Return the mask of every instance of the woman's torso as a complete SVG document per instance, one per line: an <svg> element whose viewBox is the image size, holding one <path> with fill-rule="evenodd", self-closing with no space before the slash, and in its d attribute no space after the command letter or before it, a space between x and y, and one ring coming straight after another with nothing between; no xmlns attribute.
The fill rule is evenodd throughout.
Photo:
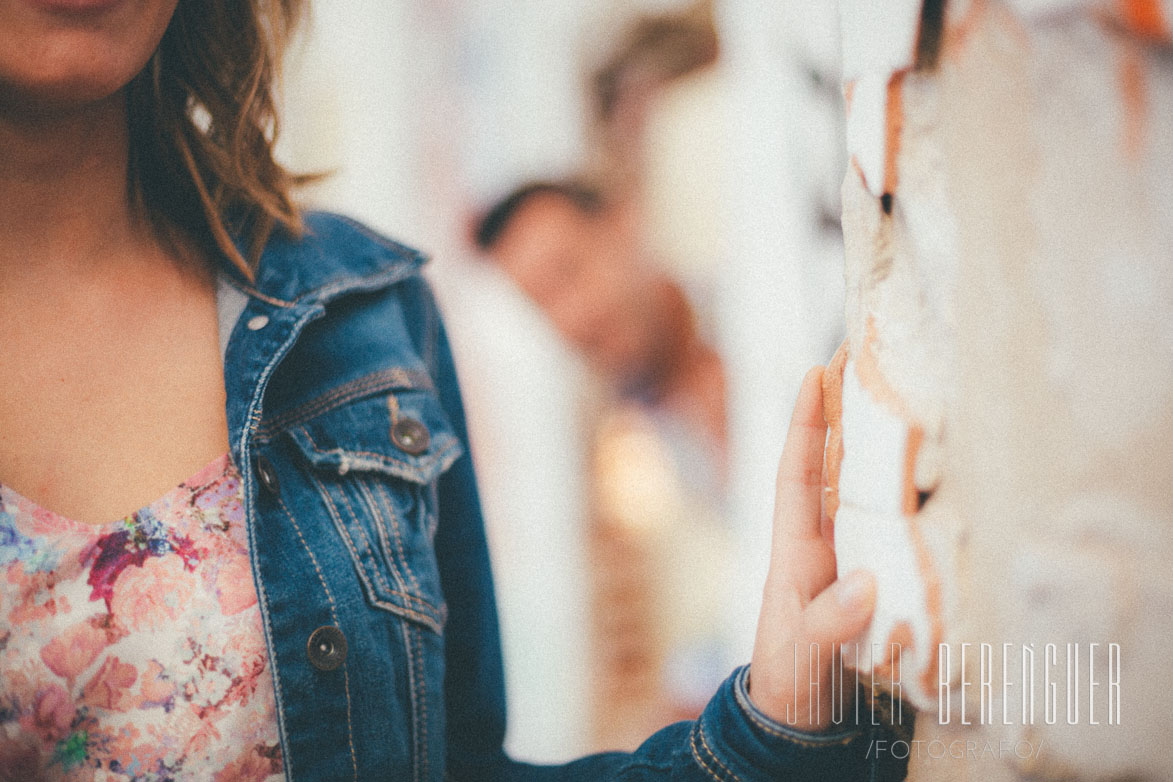
<svg viewBox="0 0 1173 782"><path fill-rule="evenodd" d="M224 355L221 405L232 462L240 469L245 530L280 727L282 762L289 779L442 780L453 759L500 752L504 693L484 533L468 458L460 459L464 434L456 382L434 304L419 273L422 256L339 218L311 214L305 239L275 236L266 249L255 283L233 279L245 303ZM219 366L213 306L207 309L209 326L198 339L209 344L210 361ZM164 396L180 396L178 384L150 377ZM170 478L169 487L198 469L201 462ZM437 482L444 474L449 490L438 493Z"/></svg>

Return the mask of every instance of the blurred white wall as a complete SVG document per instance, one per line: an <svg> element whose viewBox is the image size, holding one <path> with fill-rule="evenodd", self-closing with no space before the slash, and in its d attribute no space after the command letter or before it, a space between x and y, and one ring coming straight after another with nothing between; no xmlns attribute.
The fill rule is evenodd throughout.
<svg viewBox="0 0 1173 782"><path fill-rule="evenodd" d="M773 0L726 0L717 6L723 68L727 71L728 167L724 193L727 211L728 253L717 291L719 338L730 376L731 498L738 543L730 618L731 662L749 658L767 566L761 552L769 550L775 472L791 411L802 377L810 366L827 361L841 337L842 305L842 245L838 227L838 186L842 176L841 105L837 90L837 12L835 3L777 2Z"/></svg>

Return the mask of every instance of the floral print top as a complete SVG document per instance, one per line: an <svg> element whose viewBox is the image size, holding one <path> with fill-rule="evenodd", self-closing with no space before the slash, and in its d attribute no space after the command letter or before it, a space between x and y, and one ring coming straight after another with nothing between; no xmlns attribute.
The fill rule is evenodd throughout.
<svg viewBox="0 0 1173 782"><path fill-rule="evenodd" d="M0 781L162 782L166 780L253 781L283 779L272 681L248 553L239 473L226 453L154 503L111 525L87 525L48 511L6 487L0 485Z"/></svg>

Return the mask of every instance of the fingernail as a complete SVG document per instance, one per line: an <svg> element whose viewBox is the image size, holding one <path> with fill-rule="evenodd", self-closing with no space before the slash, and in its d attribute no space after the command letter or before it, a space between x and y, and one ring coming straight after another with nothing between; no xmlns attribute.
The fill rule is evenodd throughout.
<svg viewBox="0 0 1173 782"><path fill-rule="evenodd" d="M867 570L855 570L840 579L838 588L837 597L841 605L845 608L855 609L860 608L866 603L873 586L874 578Z"/></svg>

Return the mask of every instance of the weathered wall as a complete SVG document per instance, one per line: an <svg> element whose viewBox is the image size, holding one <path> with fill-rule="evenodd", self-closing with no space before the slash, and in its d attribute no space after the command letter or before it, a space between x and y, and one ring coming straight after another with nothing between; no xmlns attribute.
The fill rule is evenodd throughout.
<svg viewBox="0 0 1173 782"><path fill-rule="evenodd" d="M865 565L879 573L878 613L865 643L901 644L900 690L921 708L911 778L928 780L1173 779L1173 732L1167 715L1168 643L1173 634L1173 323L1173 1L842 0L845 87L851 164L843 186L848 340L828 379L834 427L828 446L829 497L841 570ZM994 751L957 758L929 756L927 741L994 742ZM1119 651L1118 722L1109 725L1109 648ZM991 644L989 724L981 724L982 643ZM1034 646L1033 689L1022 670L1023 650ZM1078 650L1081 665L1068 683L1068 648ZM1030 741L1027 759L998 743ZM1023 692L1034 692L1035 716L1022 715ZM1049 725L1045 707L1051 696L1059 709ZM968 696L967 726L960 724L962 695ZM947 666L938 653L942 642L952 651ZM1047 644L1057 645L1054 665L1045 657ZM893 675L882 656L876 674Z"/></svg>

